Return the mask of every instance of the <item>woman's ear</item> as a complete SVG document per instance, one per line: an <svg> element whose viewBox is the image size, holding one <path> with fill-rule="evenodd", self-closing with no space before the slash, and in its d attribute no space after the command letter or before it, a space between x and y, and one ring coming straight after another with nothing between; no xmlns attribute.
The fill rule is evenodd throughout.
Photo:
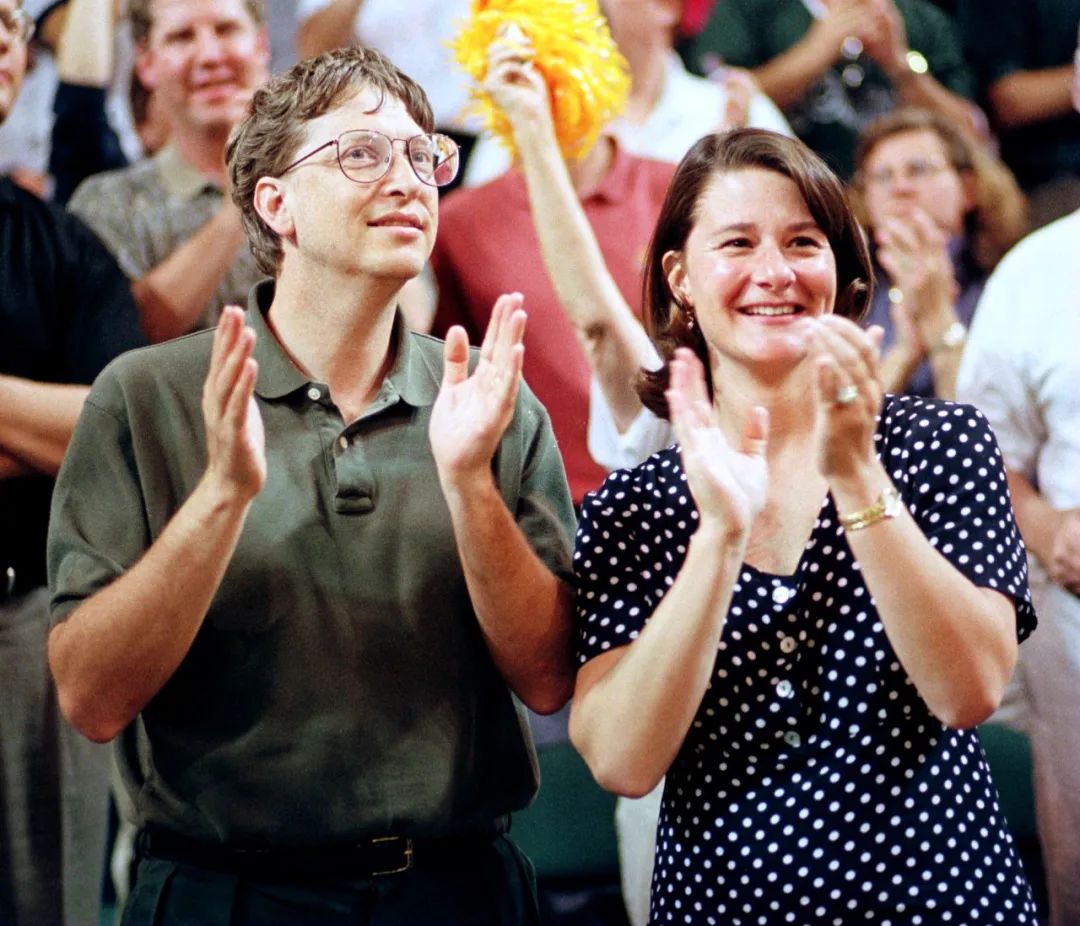
<svg viewBox="0 0 1080 926"><path fill-rule="evenodd" d="M687 277L683 255L681 251L668 251L662 257L661 266L666 278L670 291L676 302L688 308L692 307L693 302L689 294Z"/></svg>

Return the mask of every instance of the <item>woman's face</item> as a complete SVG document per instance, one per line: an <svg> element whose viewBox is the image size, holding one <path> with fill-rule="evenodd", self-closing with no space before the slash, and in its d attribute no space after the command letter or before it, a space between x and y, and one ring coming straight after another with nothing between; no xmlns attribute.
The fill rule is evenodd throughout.
<svg viewBox="0 0 1080 926"><path fill-rule="evenodd" d="M861 180L870 226L875 228L888 217L908 213L914 207L921 208L949 236L963 232L965 214L971 207L971 197L967 182L951 163L945 145L933 129L917 129L902 132L886 137L872 148L860 170Z"/></svg>
<svg viewBox="0 0 1080 926"><path fill-rule="evenodd" d="M684 306L691 307L713 357L726 356L744 365L777 364L788 367L806 354L797 327L799 320L832 312L836 295L836 264L831 244L812 216L793 180L769 170L753 168L717 174L707 185L697 203L695 221L683 250L666 254L663 264L670 288Z"/></svg>

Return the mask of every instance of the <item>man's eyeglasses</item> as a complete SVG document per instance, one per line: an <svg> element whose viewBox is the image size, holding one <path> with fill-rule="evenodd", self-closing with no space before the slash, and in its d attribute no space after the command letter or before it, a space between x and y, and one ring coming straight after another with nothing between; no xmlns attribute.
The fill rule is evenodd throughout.
<svg viewBox="0 0 1080 926"><path fill-rule="evenodd" d="M891 185L900 176L910 182L915 182L935 175L950 166L948 162L940 159L924 158L915 158L902 165L897 171L890 167L884 167L866 174L865 177L867 185L883 187Z"/></svg>
<svg viewBox="0 0 1080 926"><path fill-rule="evenodd" d="M35 28L34 19L20 7L10 8L0 7L0 25L9 36L17 38L24 43L28 43L34 34Z"/></svg>
<svg viewBox="0 0 1080 926"><path fill-rule="evenodd" d="M458 145L450 137L440 134L420 134L407 139L392 139L382 133L370 130L350 130L308 152L284 169L283 174L330 146L336 146L339 167L346 177L358 183L373 183L383 178L389 171L394 156L393 141L402 141L409 162L418 179L429 186L441 187L453 182L460 166Z"/></svg>

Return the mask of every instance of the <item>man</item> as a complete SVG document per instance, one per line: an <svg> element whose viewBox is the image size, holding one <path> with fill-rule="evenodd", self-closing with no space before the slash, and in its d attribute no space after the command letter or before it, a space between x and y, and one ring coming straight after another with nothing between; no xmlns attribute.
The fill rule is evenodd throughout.
<svg viewBox="0 0 1080 926"><path fill-rule="evenodd" d="M60 717L45 658L48 595L45 586L45 536L53 481L87 390L85 386L116 354L144 343L128 283L105 248L81 222L20 189L6 177L0 180L0 523L0 753L0 923L20 925L97 924L106 836L108 756L73 733ZM11 111L25 73L32 22L14 0L0 0L0 123Z"/></svg>
<svg viewBox="0 0 1080 926"><path fill-rule="evenodd" d="M563 470L545 412L519 383L524 321L519 294L500 298L472 377L464 331L451 330L446 346L407 331L395 307L401 286L421 271L434 242L438 218L437 185L452 180L457 161L451 142L431 133L432 114L421 89L376 51L350 47L307 60L260 91L228 149L229 181L261 268L275 277L252 289L246 326L238 308L225 309L219 328L132 355L98 379L61 474L49 540L54 616L49 655L66 715L93 740L120 738L122 771L142 828L141 857L128 910L131 925L172 920L242 923L416 923L523 922L534 904L525 862L504 834L508 813L524 806L536 790L535 759L514 695L539 712L556 711L571 694L569 599L565 584L573 519Z"/></svg>
<svg viewBox="0 0 1080 926"><path fill-rule="evenodd" d="M1022 4L1006 0L960 0L957 15L966 54L986 99L987 110L1000 137L1002 158L1015 173L1030 201L1032 226L1037 228L1080 207L1080 116L1073 107L1070 94L1077 29L1080 24L1080 0L1028 0Z"/></svg>
<svg viewBox="0 0 1080 926"><path fill-rule="evenodd" d="M706 75L721 65L749 68L764 91L782 108L796 134L846 178L853 174L855 137L867 124L901 104L931 109L964 128L985 134L985 117L968 99L974 92L973 80L964 61L958 37L946 14L925 0L727 0L716 4L702 33L694 41L690 59Z"/></svg>
<svg viewBox="0 0 1080 926"><path fill-rule="evenodd" d="M155 96L172 131L169 143L153 157L129 167L90 178L78 187L68 207L100 234L132 282L147 333L157 342L213 323L223 304L242 302L259 273L246 246L239 212L225 195L224 151L230 130L243 116L254 89L266 80L269 54L261 0L133 0L128 9L137 50L136 74Z"/></svg>
<svg viewBox="0 0 1080 926"><path fill-rule="evenodd" d="M1080 320L1074 306L1080 274L1075 257L1080 239L1080 212L1074 212L1025 237L994 270L981 297L958 373L957 396L980 407L993 427L1004 458L1014 511L1028 552L1031 597L1040 617L1040 631L1022 654L997 720L1025 731L1032 745L1036 815L1049 903L1049 926L1070 926L1080 921L1080 741L1076 721L1076 698L1080 685L1080 405L1078 401ZM1070 92L1075 110L1080 111L1080 52L1078 48Z"/></svg>
<svg viewBox="0 0 1080 926"><path fill-rule="evenodd" d="M433 329L439 335L460 324L478 344L496 295L511 288L522 291L530 310L530 326L526 341L525 376L550 415L566 467L575 505L601 483L606 472L591 459L586 442L591 365L627 369L626 356L639 356L632 344L642 337L638 322L643 259L674 165L627 154L607 132L578 160L561 161L541 71L518 66L534 54L527 43L517 49L515 40L494 43L485 89L510 121L521 163L487 184L455 191L444 203L443 229L430 261L439 293ZM625 400L638 407L628 383L621 384Z"/></svg>
<svg viewBox="0 0 1080 926"><path fill-rule="evenodd" d="M1029 553L1031 594L1040 618L1040 629L1022 653L999 721L1020 727L1030 738L1033 756L1037 821L1047 883L1051 926L1071 926L1080 921L1080 731L1076 722L1077 694L1080 689L1080 519L1080 367L1076 347L1080 342L1080 316L1075 310L1080 274L1075 255L1080 244L1080 212L1075 212L1031 234L1006 255L988 281L976 313L959 371L957 397L978 405L992 424L1005 460L1014 512Z"/></svg>

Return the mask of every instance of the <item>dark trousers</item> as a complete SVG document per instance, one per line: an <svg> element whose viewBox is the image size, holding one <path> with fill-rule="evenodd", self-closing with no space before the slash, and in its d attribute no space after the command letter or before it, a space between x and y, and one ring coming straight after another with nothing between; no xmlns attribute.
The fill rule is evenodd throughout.
<svg viewBox="0 0 1080 926"><path fill-rule="evenodd" d="M412 869L398 873L345 879L337 871L324 877L308 872L295 879L285 876L266 878L202 867L189 862L143 855L138 862L135 882L123 916L123 926L399 926L539 926L533 866L507 836L499 836L482 845L470 844L467 850L426 857L418 850Z"/></svg>

